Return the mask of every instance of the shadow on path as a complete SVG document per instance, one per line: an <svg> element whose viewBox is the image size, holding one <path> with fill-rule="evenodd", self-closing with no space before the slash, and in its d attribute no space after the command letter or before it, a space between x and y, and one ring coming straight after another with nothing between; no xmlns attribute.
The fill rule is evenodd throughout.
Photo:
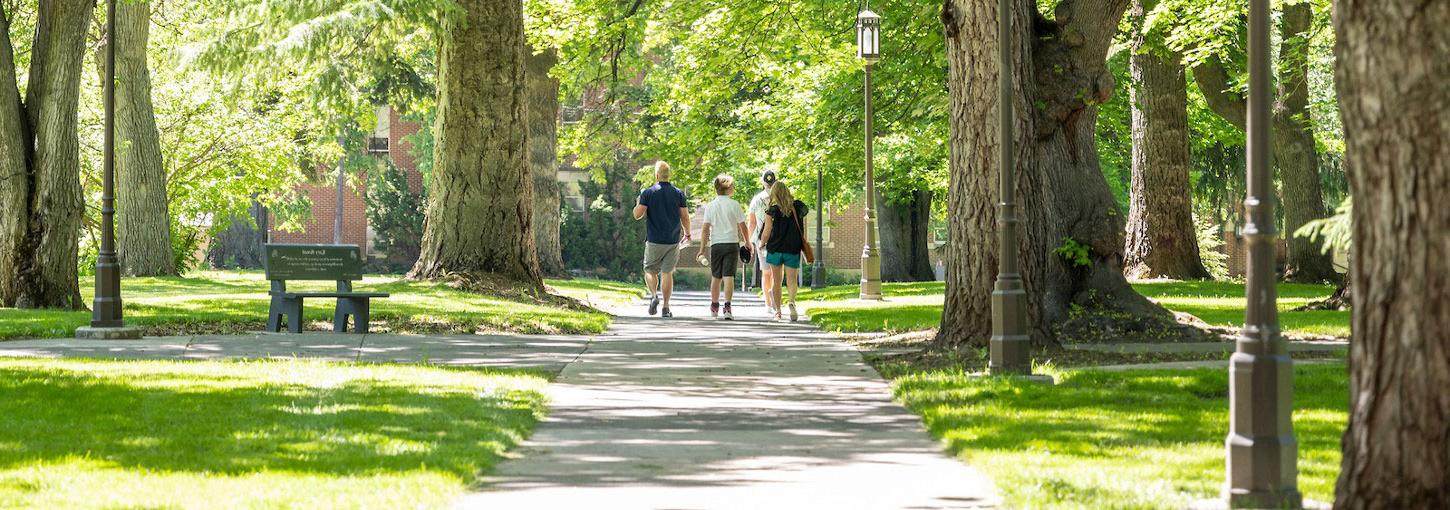
<svg viewBox="0 0 1450 510"><path fill-rule="evenodd" d="M598 339L550 385L551 413L521 450L521 458L503 463L480 491L459 501L459 508L564 508L586 505L592 508L982 508L998 502L991 481L943 453L941 445L930 439L917 417L891 400L889 387L852 348L804 323L770 323L758 298L737 299L737 321L708 319L708 294L686 293L675 296L672 319L644 316L644 306L623 310L608 334Z"/></svg>

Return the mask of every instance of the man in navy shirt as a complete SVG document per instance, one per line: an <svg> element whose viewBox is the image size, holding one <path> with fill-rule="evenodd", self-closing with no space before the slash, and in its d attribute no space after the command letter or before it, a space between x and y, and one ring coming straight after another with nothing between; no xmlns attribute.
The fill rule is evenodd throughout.
<svg viewBox="0 0 1450 510"><path fill-rule="evenodd" d="M673 317L669 305L673 284L673 273L678 263L680 244L689 240L690 225L686 199L684 193L669 183L671 168L665 161L658 161L655 168L656 184L642 191L633 213L636 220L645 219L647 227L647 240L644 258L645 283L650 297L648 314L653 315L659 310L662 294L663 308L660 315L665 318Z"/></svg>

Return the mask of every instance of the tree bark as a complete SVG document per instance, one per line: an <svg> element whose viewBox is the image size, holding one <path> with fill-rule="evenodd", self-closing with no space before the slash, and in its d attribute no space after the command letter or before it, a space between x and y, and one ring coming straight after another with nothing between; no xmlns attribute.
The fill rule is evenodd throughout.
<svg viewBox="0 0 1450 510"><path fill-rule="evenodd" d="M533 214L536 250L542 274L551 277L563 277L568 275L562 257L562 249L559 236L561 199L559 194L557 152L557 132L559 108L559 81L548 74L558 59L554 49L538 54L530 53L526 73L528 84L529 162L535 195Z"/></svg>
<svg viewBox="0 0 1450 510"><path fill-rule="evenodd" d="M116 243L123 274L130 276L156 276L177 274L172 246L166 180L151 96L151 85L147 57L150 17L150 1L131 2L125 1L117 3L116 103L117 181L116 208L117 222Z"/></svg>
<svg viewBox="0 0 1450 510"><path fill-rule="evenodd" d="M5 4L0 1L0 212L0 253L0 307L14 306L19 290L16 276L20 266L28 251L23 251L29 222L30 162L32 158L29 126L19 92L8 21L10 14L5 11Z"/></svg>
<svg viewBox="0 0 1450 510"><path fill-rule="evenodd" d="M1067 1L1059 3L1053 21L1040 16L1033 1L1023 0L1013 4L1013 66L1008 71L1016 91L1015 141L1018 203L1021 214L1019 254L1029 302L1028 313L1035 343L1056 343L1055 326L1066 321L1072 304L1100 306L1137 318L1167 320L1172 315L1135 292L1123 276L1123 218L1099 167L1094 138L1097 105L1111 96L1114 83L1106 64L1106 53L1129 0ZM951 245L947 257L947 293L938 342L946 346L984 345L990 333L990 298L997 271L998 136L996 132L997 104L997 12L986 2L947 0L942 15L945 27L951 99L951 175L949 207ZM1052 252L1068 238L1088 249L1089 262L1081 267Z"/></svg>
<svg viewBox="0 0 1450 510"><path fill-rule="evenodd" d="M1133 79L1131 90L1132 120L1132 178L1126 249L1126 275L1131 278L1201 279L1211 277L1201 260L1192 215L1192 197L1189 180L1190 156L1187 111L1187 84L1184 69L1177 55L1165 55L1163 49L1150 47L1140 29L1134 41L1130 66ZM1132 15L1140 20L1152 6L1152 0L1135 0Z"/></svg>
<svg viewBox="0 0 1450 510"><path fill-rule="evenodd" d="M1279 170L1288 250L1285 279L1306 282L1334 281L1340 279L1333 267L1332 255L1323 252L1317 242L1292 235L1305 223L1327 216L1319 175L1317 154L1308 102L1308 40L1313 18L1312 6L1306 2L1284 5L1280 28L1281 38L1278 98L1274 108L1273 131L1273 159ZM1212 111L1241 130L1245 128L1246 103L1242 95L1231 89L1232 81L1223 64L1215 59L1194 68L1194 75Z"/></svg>
<svg viewBox="0 0 1450 510"><path fill-rule="evenodd" d="M267 241L267 231L269 227L268 210L254 198L246 215L237 215L232 217L227 228L213 238L208 250L207 259L210 267L219 269L223 268L260 269L264 268L264 245Z"/></svg>
<svg viewBox="0 0 1450 510"><path fill-rule="evenodd" d="M91 0L40 0L36 25L26 96L22 103L14 74L13 49L6 40L0 58L0 77L6 78L0 85L0 140L6 156L0 157L0 179L4 179L6 208L0 228L0 246L7 249L0 269L10 268L0 276L0 305L28 308L84 309L77 278L77 241L83 213L83 200L79 178L78 103L86 32L95 3ZM9 26L3 28L8 39ZM14 166L23 160L23 167Z"/></svg>
<svg viewBox="0 0 1450 510"><path fill-rule="evenodd" d="M897 203L885 200L878 195L877 203L880 204L878 219L882 265L882 280L889 282L935 281L935 273L931 265L930 256L929 233L931 220L932 192L925 190L911 192L910 199Z"/></svg>
<svg viewBox="0 0 1450 510"><path fill-rule="evenodd" d="M533 185L527 157L527 131L525 105L525 47L521 4L516 0L460 0L458 15L443 26L439 65L439 80L433 184L428 203L422 252L410 275L414 278L441 278L453 274L489 273L536 289L542 286L533 230Z"/></svg>
<svg viewBox="0 0 1450 510"><path fill-rule="evenodd" d="M1450 210L1444 202L1450 195L1450 95L1445 91L1450 75L1450 2L1426 2L1422 0L1335 0L1333 13L1336 32L1337 88L1345 134L1346 158L1353 201L1353 336L1349 351L1350 417L1343 441L1342 465L1336 489L1335 508L1450 508L1450 391L1450 299Z"/></svg>

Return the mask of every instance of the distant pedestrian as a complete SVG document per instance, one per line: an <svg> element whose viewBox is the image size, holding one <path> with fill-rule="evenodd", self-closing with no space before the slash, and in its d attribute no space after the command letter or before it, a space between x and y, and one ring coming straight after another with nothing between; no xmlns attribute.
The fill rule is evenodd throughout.
<svg viewBox="0 0 1450 510"><path fill-rule="evenodd" d="M732 302L734 276L739 263L741 242L749 238L742 206L731 197L736 190L734 180L730 175L721 174L714 179L714 187L718 196L704 207L704 222L699 252L701 257L707 256L711 273L711 316L715 317L722 313L719 298L723 286L724 293L723 319L733 320Z"/></svg>
<svg viewBox="0 0 1450 510"><path fill-rule="evenodd" d="M804 222L808 211L804 203L794 198L786 185L782 183L775 183L771 189L763 235L768 253L765 260L772 274L773 285L767 288L767 299L775 304L774 319L781 320L781 284L785 283L789 290L790 321L798 320L798 313L795 305L798 283L798 272L804 259L808 263L813 262L814 256L813 251L804 234Z"/></svg>
<svg viewBox="0 0 1450 510"><path fill-rule="evenodd" d="M761 175L762 191L756 194L749 203L748 212L748 218L750 233L750 242L754 247L754 261L756 271L761 277L761 289L772 289L772 277L765 262L767 254L764 239L762 235L766 220L766 214L769 202L769 192L777 180L777 173L772 170L767 170ZM767 304L771 313L779 313L779 303L772 304L767 293Z"/></svg>
<svg viewBox="0 0 1450 510"><path fill-rule="evenodd" d="M663 318L671 318L670 301L673 288L673 274L678 263L680 244L689 240L690 225L685 194L670 183L671 168L665 161L659 161L655 167L656 184L642 191L633 213L636 220L646 219L647 239L643 263L645 284L650 297L648 312L653 316L658 310Z"/></svg>

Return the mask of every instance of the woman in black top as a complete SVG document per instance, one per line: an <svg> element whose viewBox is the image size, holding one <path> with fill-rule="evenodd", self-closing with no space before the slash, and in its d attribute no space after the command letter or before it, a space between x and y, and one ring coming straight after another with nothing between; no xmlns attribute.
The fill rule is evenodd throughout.
<svg viewBox="0 0 1450 510"><path fill-rule="evenodd" d="M767 219L761 237L766 240L766 262L772 274L773 284L767 290L767 300L776 311L775 319L780 321L781 283L789 288L789 302L790 318L793 322L799 318L795 305L798 283L798 272L801 266L803 252L808 252L803 227L807 213L806 205L793 197L785 183L778 182L771 187Z"/></svg>

